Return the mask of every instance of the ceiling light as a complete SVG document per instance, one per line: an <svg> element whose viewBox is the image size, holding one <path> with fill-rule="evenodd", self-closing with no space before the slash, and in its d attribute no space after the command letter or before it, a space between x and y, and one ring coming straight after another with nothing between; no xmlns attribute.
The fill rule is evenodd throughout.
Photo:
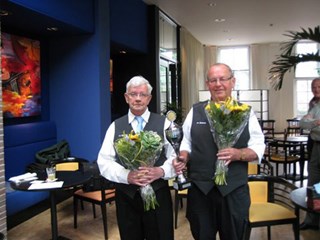
<svg viewBox="0 0 320 240"><path fill-rule="evenodd" d="M120 54L125 54L128 53L124 50L120 50Z"/></svg>
<svg viewBox="0 0 320 240"><path fill-rule="evenodd" d="M208 6L213 7L217 6L216 5L216 3L212 2L208 3Z"/></svg>
<svg viewBox="0 0 320 240"><path fill-rule="evenodd" d="M48 32L49 31L56 32L58 31L58 28L56 27L47 27Z"/></svg>
<svg viewBox="0 0 320 240"><path fill-rule="evenodd" d="M218 23L223 22L224 22L227 20L223 18L217 18L213 20Z"/></svg>
<svg viewBox="0 0 320 240"><path fill-rule="evenodd" d="M0 10L0 16L2 17L12 15L12 13L6 10Z"/></svg>

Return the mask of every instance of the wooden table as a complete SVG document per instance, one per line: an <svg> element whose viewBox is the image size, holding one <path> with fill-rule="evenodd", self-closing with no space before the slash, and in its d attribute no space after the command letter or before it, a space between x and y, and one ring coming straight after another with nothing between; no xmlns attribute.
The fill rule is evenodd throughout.
<svg viewBox="0 0 320 240"><path fill-rule="evenodd" d="M23 182L19 183L11 182L11 187L16 190L25 191L50 191L50 202L51 220L52 240L63 239L68 239L58 235L57 215L56 202L56 192L76 187L76 186L80 186L87 182L91 179L91 173L84 173L80 171L57 171L56 174L58 181L64 181L62 188L47 188L43 189L29 190L30 182ZM44 180L46 176L38 176L40 180Z"/></svg>

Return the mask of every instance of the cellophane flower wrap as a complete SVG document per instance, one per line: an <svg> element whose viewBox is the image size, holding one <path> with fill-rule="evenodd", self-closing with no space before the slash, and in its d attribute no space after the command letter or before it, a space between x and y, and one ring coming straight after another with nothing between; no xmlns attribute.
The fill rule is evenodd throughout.
<svg viewBox="0 0 320 240"><path fill-rule="evenodd" d="M141 166L150 167L154 166L154 164L159 157L162 150L163 144L163 140L156 132L152 131L140 131L137 135L132 131L131 133L127 134L124 132L122 137L115 141L114 146L122 165L131 170L137 170ZM154 209L159 205L157 201L155 193L151 185L149 184L140 188L140 193L144 203L144 210L149 211L150 209Z"/></svg>
<svg viewBox="0 0 320 240"><path fill-rule="evenodd" d="M209 100L205 108L206 115L210 125L211 132L219 150L222 149L232 147L236 143L244 129L249 119L250 113L250 106L246 104L240 104L233 98L229 97L226 101L218 102L214 102ZM227 185L227 177L228 167L225 163L225 161L217 159L215 172L214 176L214 180L216 185Z"/></svg>

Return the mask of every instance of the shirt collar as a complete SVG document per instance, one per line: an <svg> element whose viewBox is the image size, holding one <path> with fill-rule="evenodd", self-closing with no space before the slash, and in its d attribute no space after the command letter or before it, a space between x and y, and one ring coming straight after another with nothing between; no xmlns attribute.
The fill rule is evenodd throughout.
<svg viewBox="0 0 320 240"><path fill-rule="evenodd" d="M148 107L146 110L141 116L146 123L147 123L150 116L150 110L149 112ZM128 115L128 122L130 125L135 118L135 116L130 110L129 108Z"/></svg>

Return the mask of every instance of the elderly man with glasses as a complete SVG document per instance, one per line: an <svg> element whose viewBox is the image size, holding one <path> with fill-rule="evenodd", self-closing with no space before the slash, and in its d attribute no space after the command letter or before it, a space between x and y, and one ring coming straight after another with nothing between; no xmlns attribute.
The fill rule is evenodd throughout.
<svg viewBox="0 0 320 240"><path fill-rule="evenodd" d="M207 101L196 103L189 112L183 125L184 136L180 148L180 152L179 161L174 160L174 166L178 174L187 166L189 177L193 183L192 188L188 189L187 206L187 216L194 239L198 240L209 239L215 239L218 232L221 240L242 240L249 214L250 199L249 188L247 182L248 162L253 161L260 161L263 155L265 147L263 134L258 121L252 109L251 108L249 118L238 140L233 146L218 150L216 142L212 135L211 128L205 112ZM206 85L210 92L212 101L216 103L226 100L231 97L232 91L236 80L230 67L225 64L217 63L210 67L207 73ZM226 179L227 184L221 185L217 184L214 180L217 158L223 161L228 165L228 170Z"/></svg>
<svg viewBox="0 0 320 240"><path fill-rule="evenodd" d="M152 113L147 109L152 97L151 95L152 87L146 79L141 76L135 76L126 84L126 92L124 96L129 108L128 114L115 120L109 127L106 133L102 146L98 155L98 163L101 174L107 179L116 183L116 208L118 224L121 240L174 240L173 225L173 216L171 195L167 180L176 175L172 162L176 155L172 147L166 139L165 130L169 127L170 123L165 117L155 113ZM123 132L128 133L133 130L136 132L145 131L153 131L158 133L165 143L159 158L156 161L154 167L141 167L136 170L130 170L125 168L119 160L118 156L114 148L114 142L122 136ZM158 206L145 212L143 201L140 194L139 188L151 184L156 196Z"/></svg>

